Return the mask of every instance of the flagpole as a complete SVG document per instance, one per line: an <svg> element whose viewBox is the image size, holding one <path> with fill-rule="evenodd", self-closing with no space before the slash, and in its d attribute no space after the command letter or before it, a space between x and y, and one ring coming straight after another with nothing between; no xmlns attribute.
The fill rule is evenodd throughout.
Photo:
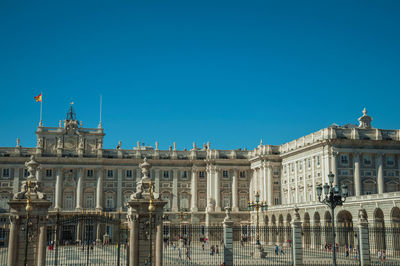
<svg viewBox="0 0 400 266"><path fill-rule="evenodd" d="M44 125L42 123L42 110L43 96L42 91L41 94L41 99L40 104L41 102L40 107L40 121L39 126L40 126Z"/></svg>

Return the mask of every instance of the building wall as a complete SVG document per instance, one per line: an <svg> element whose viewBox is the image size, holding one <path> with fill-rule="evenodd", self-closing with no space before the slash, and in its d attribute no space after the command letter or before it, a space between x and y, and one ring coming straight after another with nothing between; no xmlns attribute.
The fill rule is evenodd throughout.
<svg viewBox="0 0 400 266"><path fill-rule="evenodd" d="M157 142L154 147L138 145L132 149L123 149L121 142L115 149L103 149L104 128L85 128L76 120L66 120L57 127L38 127L36 132L37 138L37 146L33 148L22 148L18 140L16 147L0 148L0 211L7 212L8 208L7 202L19 189L27 174L24 164L31 155L36 155L36 160L42 165L36 176L41 181L41 188L52 202L51 210L60 210L64 212L75 212L84 209L99 209L106 211L126 210L126 203L131 195L136 189L136 183L142 177L138 165L145 157L152 165L150 176L154 181L156 191L162 199L169 201L164 210L174 218L179 211L187 211L191 213L193 223L209 223L222 221L224 214L224 208L229 205L233 210L233 216L238 223L249 220L248 201L254 202L256 193L260 195L260 201L264 202L270 207L260 218L265 223L271 221L273 215L289 214L295 205L303 209L324 209L316 195L316 186L326 183L329 172L335 173L335 184L346 184L349 188L348 209L355 213L366 197L378 207L382 204L385 213L389 213L390 205L399 206L399 199L393 196L400 191L400 131L376 129L369 127L341 127L334 125L287 143L277 146L260 144L253 150L218 150L212 149L209 142L199 149L194 142L192 150L177 150L175 142L168 150L159 150Z"/></svg>

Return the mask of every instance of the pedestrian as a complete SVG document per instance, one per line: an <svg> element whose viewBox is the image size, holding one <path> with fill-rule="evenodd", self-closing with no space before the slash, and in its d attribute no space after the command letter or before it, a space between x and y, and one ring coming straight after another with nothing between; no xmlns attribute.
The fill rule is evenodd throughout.
<svg viewBox="0 0 400 266"><path fill-rule="evenodd" d="M178 256L181 261L182 258L182 251L180 247L178 247Z"/></svg>
<svg viewBox="0 0 400 266"><path fill-rule="evenodd" d="M345 257L347 258L349 255L349 249L346 245L345 252Z"/></svg>
<svg viewBox="0 0 400 266"><path fill-rule="evenodd" d="M278 255L279 253L279 248L277 244L276 243L274 249L275 251L275 255Z"/></svg>
<svg viewBox="0 0 400 266"><path fill-rule="evenodd" d="M173 249L176 250L176 245L177 244L173 243Z"/></svg>
<svg viewBox="0 0 400 266"><path fill-rule="evenodd" d="M210 255L213 256L215 252L215 249L213 244L210 248Z"/></svg>
<svg viewBox="0 0 400 266"><path fill-rule="evenodd" d="M354 258L357 262L358 260L358 250L356 249L354 249Z"/></svg>
<svg viewBox="0 0 400 266"><path fill-rule="evenodd" d="M190 249L191 248L187 247L186 252L186 259L187 259L191 260L190 253L191 255Z"/></svg>
<svg viewBox="0 0 400 266"><path fill-rule="evenodd" d="M204 254L205 249L204 242L202 244L202 250Z"/></svg>
<svg viewBox="0 0 400 266"><path fill-rule="evenodd" d="M382 259L382 254L381 250L378 249L377 256L379 261L380 260Z"/></svg>
<svg viewBox="0 0 400 266"><path fill-rule="evenodd" d="M285 254L283 249L283 245L281 243L280 248L280 254L283 255Z"/></svg>
<svg viewBox="0 0 400 266"><path fill-rule="evenodd" d="M382 262L385 262L386 260L386 254L384 250L382 250Z"/></svg>
<svg viewBox="0 0 400 266"><path fill-rule="evenodd" d="M216 252L215 250L216 255L219 255L219 247L220 246L216 245Z"/></svg>

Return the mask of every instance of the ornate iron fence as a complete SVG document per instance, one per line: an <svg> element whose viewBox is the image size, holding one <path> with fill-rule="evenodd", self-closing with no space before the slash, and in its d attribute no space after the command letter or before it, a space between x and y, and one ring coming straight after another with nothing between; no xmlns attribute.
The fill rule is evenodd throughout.
<svg viewBox="0 0 400 266"><path fill-rule="evenodd" d="M84 212L69 216L62 216L58 213L53 219L53 223L50 227L48 234L48 250L46 253L46 265L119 265L128 265L128 229L122 228L120 214L110 214L89 212L83 213Z"/></svg>
<svg viewBox="0 0 400 266"><path fill-rule="evenodd" d="M309 265L332 265L332 258L333 248L335 248L336 253L337 265L359 265L358 232L358 228L348 227L343 227L335 228L336 239L336 243L332 243L332 227L323 227L317 226L313 227L307 226L303 226L302 230L303 256L303 263Z"/></svg>
<svg viewBox="0 0 400 266"><path fill-rule="evenodd" d="M223 226L214 226L210 227L189 225L188 223L184 225L164 225L163 265L222 265L224 256L223 241Z"/></svg>
<svg viewBox="0 0 400 266"><path fill-rule="evenodd" d="M290 227L280 226L260 226L258 229L254 226L233 227L234 241L234 265L292 265L292 230ZM257 244L257 233L259 240L259 244Z"/></svg>
<svg viewBox="0 0 400 266"><path fill-rule="evenodd" d="M9 231L9 226L7 223L0 228L0 265L7 265L8 255L8 249L9 235L10 229Z"/></svg>
<svg viewBox="0 0 400 266"><path fill-rule="evenodd" d="M370 249L371 261L373 265L400 265L400 228L378 227L369 227L369 237Z"/></svg>

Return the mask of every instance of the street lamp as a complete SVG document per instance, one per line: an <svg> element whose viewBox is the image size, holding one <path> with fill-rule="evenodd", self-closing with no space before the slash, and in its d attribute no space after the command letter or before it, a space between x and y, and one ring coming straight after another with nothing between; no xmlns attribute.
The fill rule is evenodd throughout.
<svg viewBox="0 0 400 266"><path fill-rule="evenodd" d="M259 245L260 245L259 226L259 210L267 210L267 206L266 202L260 202L259 198L260 198L259 192L257 191L255 195L255 202L248 202L248 210L250 211L255 210L256 212L256 244Z"/></svg>
<svg viewBox="0 0 400 266"><path fill-rule="evenodd" d="M328 180L330 184L325 183L324 186L318 185L316 189L319 202L323 203L331 208L332 224L332 263L333 266L336 266L336 254L335 233L335 228L334 217L335 219L334 209L338 206L342 206L346 199L348 195L348 191L347 187L344 183L340 189L337 184L333 185L334 179L334 175L331 171L328 175ZM322 189L324 193L322 195Z"/></svg>

